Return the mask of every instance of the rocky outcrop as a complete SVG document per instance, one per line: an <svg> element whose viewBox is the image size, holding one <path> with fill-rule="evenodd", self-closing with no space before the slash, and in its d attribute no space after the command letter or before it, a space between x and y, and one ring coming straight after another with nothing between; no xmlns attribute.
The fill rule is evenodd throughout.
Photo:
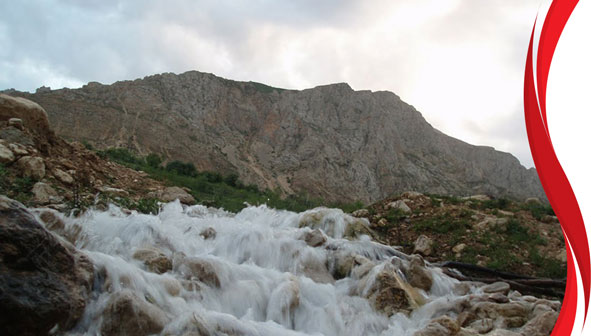
<svg viewBox="0 0 591 336"><path fill-rule="evenodd" d="M0 123L6 124L9 128L3 132L8 136L22 143L29 144L35 143L36 147L40 148L43 152L48 153L50 145L55 143L57 139L54 132L49 126L49 121L46 111L36 103L32 101L18 97L14 97L3 94L0 94ZM22 133L25 129L31 131L27 133Z"/></svg>
<svg viewBox="0 0 591 336"><path fill-rule="evenodd" d="M57 326L57 331L63 331L73 327L83 314L90 292L94 276L93 266L88 258L71 245L49 232L19 203L0 195L0 270L0 324L6 335L44 335Z"/></svg>
<svg viewBox="0 0 591 336"><path fill-rule="evenodd" d="M445 135L428 124L419 112L391 92L354 91L346 84L327 85L301 91L276 89L258 83L230 81L208 74L192 71L179 75L169 73L106 85L91 83L79 89L41 90L34 94L11 91L13 95L23 96L44 106L57 133L65 137L86 141L99 148L119 146L132 149L144 155L153 151L171 160L181 160L194 163L198 169L238 174L245 184L255 184L262 188L279 189L288 194L302 192L332 200L344 201L349 200L375 201L389 195L409 190L441 194L465 195L484 194L522 198L533 196L546 199L534 169L525 169L513 155L496 151L492 147L473 146Z"/></svg>
<svg viewBox="0 0 591 336"><path fill-rule="evenodd" d="M96 203L98 194L102 204L119 200L119 204L128 207L143 198L151 197L166 201L178 199L187 204L194 204L195 200L186 190L176 187L165 187L162 183L149 178L146 173L127 168L103 159L80 143L74 142L70 143L55 135L50 127L46 112L37 104L24 98L16 98L0 94L0 164L4 173L0 182L0 193L23 201L29 206L45 205L60 210L68 210L74 208L84 208Z"/></svg>

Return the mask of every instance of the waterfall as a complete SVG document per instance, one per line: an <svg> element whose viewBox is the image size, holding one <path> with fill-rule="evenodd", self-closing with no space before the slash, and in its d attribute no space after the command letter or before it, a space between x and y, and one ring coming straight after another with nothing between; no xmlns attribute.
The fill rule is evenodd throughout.
<svg viewBox="0 0 591 336"><path fill-rule="evenodd" d="M457 292L459 282L446 276L439 270L389 247L375 242L362 229L367 223L335 209L319 208L300 213L272 209L265 206L249 206L236 214L199 205L185 206L176 201L163 205L158 215L149 215L126 211L112 205L106 211L90 210L79 217L68 217L57 213L65 223L63 235L90 257L94 264L96 274L92 294L82 319L70 334L109 334L109 329L124 325L149 333L154 332L166 335L367 335L410 335L424 327L434 318L442 315L457 316L461 302L478 288L471 287L463 293ZM411 285L408 277L416 262L428 284L424 289ZM124 316L131 312L135 317Z"/></svg>

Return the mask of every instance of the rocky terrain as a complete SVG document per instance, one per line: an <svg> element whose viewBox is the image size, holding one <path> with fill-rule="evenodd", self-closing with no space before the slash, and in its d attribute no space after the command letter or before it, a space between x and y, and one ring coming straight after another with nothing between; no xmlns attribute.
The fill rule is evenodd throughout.
<svg viewBox="0 0 591 336"><path fill-rule="evenodd" d="M391 92L354 91L346 84L327 85L301 91L277 89L257 83L226 80L209 74L193 71L177 75L169 73L106 85L93 82L78 89L58 89L40 88L33 94L8 90L8 94L27 98L44 106L56 133L66 138L90 144L96 148L125 147L141 155L156 153L169 160L180 160L194 163L198 169L238 174L244 184L256 184L262 189L277 189L286 194L303 193L333 201L374 201L409 190L438 194L464 196L482 194L523 199L530 197L546 198L534 169L525 169L512 155L481 146L473 146L443 134L427 123L420 113Z"/></svg>
<svg viewBox="0 0 591 336"><path fill-rule="evenodd" d="M427 260L435 263L447 261L457 261L508 272L512 272L527 276L536 276L554 278L565 278L567 257L562 228L551 208L533 197L523 202L518 202L505 199L493 199L484 195L475 195L463 198L421 194L417 192L406 192L398 196L390 197L353 212L354 216L367 219L374 238L388 245L397 246L408 254L419 253Z"/></svg>
<svg viewBox="0 0 591 336"><path fill-rule="evenodd" d="M80 208L94 204L105 204L109 201L124 201L128 207L133 208L147 204L138 203L147 199L169 201L179 198L187 203L195 203L187 191L177 187L167 187L162 183L147 177L146 173L140 172L100 158L96 153L85 148L81 143L75 142L70 143L55 134L49 124L46 113L42 107L37 104L27 100L0 94L0 192L31 206L45 206L63 211Z"/></svg>

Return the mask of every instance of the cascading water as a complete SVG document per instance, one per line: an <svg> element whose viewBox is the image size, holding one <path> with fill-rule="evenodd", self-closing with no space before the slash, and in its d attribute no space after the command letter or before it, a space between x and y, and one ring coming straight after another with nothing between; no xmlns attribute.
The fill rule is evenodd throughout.
<svg viewBox="0 0 591 336"><path fill-rule="evenodd" d="M163 205L159 215L129 214L114 206L105 211L92 210L77 218L62 217L65 223L64 234L94 262L96 273L92 297L81 320L71 334L109 334L109 324L121 325L128 322L129 316L115 316L124 313L126 304L133 306L132 313L142 315L146 321L137 327L145 331L156 330L164 335L409 335L426 326L432 318L445 314L452 316L462 296L452 293L458 282L444 275L437 268L425 267L433 281L428 292L409 285L402 269L409 268L409 257L387 246L373 242L367 235L360 234L351 240L343 238L359 220L336 209L319 208L299 213L249 206L237 214L198 205L189 207L183 206L177 201ZM377 292L385 274L390 274L389 281L394 281L407 306L394 302L389 302L399 309L387 311Z"/></svg>

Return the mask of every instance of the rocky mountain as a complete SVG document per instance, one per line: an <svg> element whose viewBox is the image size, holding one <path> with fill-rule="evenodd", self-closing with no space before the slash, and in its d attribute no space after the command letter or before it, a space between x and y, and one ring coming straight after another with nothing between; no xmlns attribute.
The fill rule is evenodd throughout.
<svg viewBox="0 0 591 336"><path fill-rule="evenodd" d="M169 73L106 85L92 82L79 89L58 89L40 88L34 94L9 90L4 93L33 100L44 107L57 134L69 139L87 142L98 148L119 146L129 148L143 155L152 152L160 154L167 159L193 162L198 169L238 174L243 182L265 188L279 189L286 194L302 192L332 200L349 201L354 200L373 201L408 190L441 194L465 195L484 194L517 198L535 197L546 198L535 170L523 167L515 157L488 147L471 145L446 135L431 126L416 109L391 92L354 91L345 83L322 86L299 91L274 88L259 83L230 81L210 74L193 71L177 75Z"/></svg>

